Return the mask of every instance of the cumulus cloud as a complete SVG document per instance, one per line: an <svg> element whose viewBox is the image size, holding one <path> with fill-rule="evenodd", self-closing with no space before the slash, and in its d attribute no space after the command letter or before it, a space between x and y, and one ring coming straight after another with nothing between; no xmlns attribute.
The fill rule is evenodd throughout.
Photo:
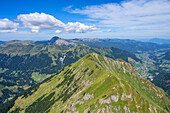
<svg viewBox="0 0 170 113"><path fill-rule="evenodd" d="M0 19L0 32L2 33L15 32L17 31L19 24L20 23L15 23L7 19Z"/></svg>
<svg viewBox="0 0 170 113"><path fill-rule="evenodd" d="M61 33L63 31L59 30L56 30L55 33Z"/></svg>
<svg viewBox="0 0 170 113"><path fill-rule="evenodd" d="M25 28L29 28L33 31L31 32L39 32L40 29L47 29L62 28L64 25L64 23L57 19L53 16L43 13L39 13L35 12L37 13L24 14L18 15L17 18L19 21L22 21Z"/></svg>
<svg viewBox="0 0 170 113"><path fill-rule="evenodd" d="M84 15L88 15L86 16L90 18L89 19L98 21L99 24L108 27L116 28L119 29L119 28L124 29L128 29L137 30L135 29L156 30L160 29L163 30L170 30L170 1L166 0L132 0L130 1L126 1L119 3L121 4L115 3L104 4L100 5L88 6L81 9L73 9L75 10L70 9L69 12L72 13Z"/></svg>
<svg viewBox="0 0 170 113"><path fill-rule="evenodd" d="M106 32L111 32L112 30L111 29L107 29Z"/></svg>
<svg viewBox="0 0 170 113"><path fill-rule="evenodd" d="M65 29L66 32L81 33L89 32L93 31L96 31L97 29L94 25L92 26L88 26L79 22L71 23L73 22L68 22L68 24L66 24L64 29Z"/></svg>
<svg viewBox="0 0 170 113"><path fill-rule="evenodd" d="M32 32L38 33L40 31L38 30L45 29L62 29L62 31L60 30L56 30L55 33L67 32L82 33L89 32L93 31L97 29L95 26L88 26L84 24L77 22L74 23L70 22L69 22L66 24L61 21L57 19L53 16L48 14L43 13L39 13L35 12L37 13L23 14L19 15L17 18L18 20L23 22L24 28L29 28L33 31Z"/></svg>

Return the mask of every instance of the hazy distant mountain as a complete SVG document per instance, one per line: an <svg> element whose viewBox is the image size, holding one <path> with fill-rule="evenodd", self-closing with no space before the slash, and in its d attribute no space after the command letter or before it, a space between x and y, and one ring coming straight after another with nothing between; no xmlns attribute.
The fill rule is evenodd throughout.
<svg viewBox="0 0 170 113"><path fill-rule="evenodd" d="M114 47L125 50L131 52L137 52L142 51L142 52L151 50L151 51L156 49L160 49L164 48L165 49L170 48L170 45L161 45L154 43L148 42L144 42L128 39L75 39L73 40L79 43L82 43L88 46L92 47L96 47L105 48Z"/></svg>
<svg viewBox="0 0 170 113"><path fill-rule="evenodd" d="M134 40L145 42L150 42L160 44L170 44L170 39L165 39L157 38L154 38L150 39L136 39Z"/></svg>
<svg viewBox="0 0 170 113"><path fill-rule="evenodd" d="M15 45L20 46L29 45L33 45L34 43L34 41L27 40L23 41L17 40L11 40L13 41L8 41L2 44L1 46Z"/></svg>
<svg viewBox="0 0 170 113"><path fill-rule="evenodd" d="M15 40L4 42L0 42L1 46L15 45L18 46L33 45L38 45L42 44L49 45L56 45L68 47L72 47L77 45L78 44L73 42L75 41L60 38L56 36L54 38L53 36L50 40L44 41L38 41L24 40L26 41Z"/></svg>
<svg viewBox="0 0 170 113"><path fill-rule="evenodd" d="M15 111L13 112L39 113L50 112L54 113L56 112L61 113L59 112L73 113L77 112L81 113L96 112L115 112L122 113L120 112L131 113L135 112L142 113L152 113L154 112L167 113L170 111L168 108L170 101L166 93L162 90L147 80L142 78L134 69L131 65L127 63L120 59L115 61L109 58L101 56L95 53L90 53L85 56L76 62L66 67L61 70L55 75L44 81L42 83L30 88L13 102L12 107L9 112Z"/></svg>
<svg viewBox="0 0 170 113"><path fill-rule="evenodd" d="M170 44L170 39L164 39L156 38L152 38L154 39L150 39L149 42L151 42L161 44Z"/></svg>
<svg viewBox="0 0 170 113"><path fill-rule="evenodd" d="M0 41L0 45L6 42L4 41Z"/></svg>
<svg viewBox="0 0 170 113"><path fill-rule="evenodd" d="M162 45L150 42L144 42L128 39L87 39L89 38L81 39L66 39L60 38L56 36L55 36L50 39L51 40L43 41L28 41L30 40L24 41L15 40L11 41L8 41L0 46L15 45L21 46L26 45L38 45L42 44L49 45L57 45L67 47L71 47L75 46L79 44L84 44L91 47L107 48L114 47L125 50L131 52L147 51L149 50L162 49L170 48L170 45L166 44L162 44Z"/></svg>

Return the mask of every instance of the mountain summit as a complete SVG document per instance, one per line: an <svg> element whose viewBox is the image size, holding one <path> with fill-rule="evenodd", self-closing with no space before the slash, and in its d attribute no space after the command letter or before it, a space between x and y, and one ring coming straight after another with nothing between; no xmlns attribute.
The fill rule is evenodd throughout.
<svg viewBox="0 0 170 113"><path fill-rule="evenodd" d="M53 37L49 40L49 43L55 43L58 39L62 39L57 36L55 36Z"/></svg>
<svg viewBox="0 0 170 113"><path fill-rule="evenodd" d="M78 45L71 40L68 40L60 38L56 36L54 37L50 40L48 42L49 45L56 45L70 47Z"/></svg>
<svg viewBox="0 0 170 113"><path fill-rule="evenodd" d="M110 58L104 57L95 53L90 53L85 56L76 62L66 67L61 70L55 75L47 79L41 83L27 90L24 94L17 98L14 105L9 112L15 111L16 112L25 112L29 113L31 112L35 113L44 112L58 112L56 113L65 112L80 112L78 113L86 112L116 112L120 113L121 112L130 113L134 112L147 113L159 112L164 113L169 112L168 105L170 105L170 101L166 93L161 89L157 87L153 84L147 80L143 78L135 71L131 65L124 61L120 59L116 61Z"/></svg>

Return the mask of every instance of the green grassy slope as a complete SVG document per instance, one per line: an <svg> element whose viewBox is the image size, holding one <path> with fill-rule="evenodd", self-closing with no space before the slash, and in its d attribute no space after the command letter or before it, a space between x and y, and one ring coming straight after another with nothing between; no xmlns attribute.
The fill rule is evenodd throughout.
<svg viewBox="0 0 170 113"><path fill-rule="evenodd" d="M70 47L65 47L54 45L45 45L41 44L43 45L35 45L19 46L11 45L4 47L0 47L0 85L3 87L0 87L0 109L2 104L11 99L20 92L40 82L51 75L52 74L57 72L62 68L74 62L75 62L87 54L93 52L95 52L104 56L107 56L114 59L122 58L123 60L128 61L129 56L130 57L135 60L138 61L140 60L133 54L126 51L115 48L94 48L83 45L80 45L69 48Z"/></svg>
<svg viewBox="0 0 170 113"><path fill-rule="evenodd" d="M129 113L133 112L148 113L157 112L161 113L165 112L169 112L168 107L170 104L169 98L165 92L147 80L143 79L133 68L130 64L122 60L115 60L105 57L99 55L95 53L90 53L82 58L76 62L66 67L61 70L55 75L32 88L16 99L14 106L10 110L9 112L25 112L29 113L50 112L54 113L57 112L104 112L129 112Z"/></svg>
<svg viewBox="0 0 170 113"><path fill-rule="evenodd" d="M170 95L170 73L162 73L160 74L153 79L155 80L151 81L156 85L161 88L165 91Z"/></svg>

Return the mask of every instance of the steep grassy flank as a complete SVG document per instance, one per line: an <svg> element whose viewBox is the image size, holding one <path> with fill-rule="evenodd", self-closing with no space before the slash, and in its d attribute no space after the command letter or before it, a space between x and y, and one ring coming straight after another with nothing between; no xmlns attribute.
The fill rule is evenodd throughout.
<svg viewBox="0 0 170 113"><path fill-rule="evenodd" d="M126 61L128 61L128 57L130 57L135 60L139 61L135 55L126 51L121 50L116 48L109 48L105 49L93 48L82 45L76 46L71 48L53 45L36 45L18 46L11 45L4 47L0 47L0 85L1 85L5 86L0 90L0 109L2 104L3 103L10 99L19 92L20 92L26 89L31 86L32 86L50 76L49 74L52 74L57 72L62 68L74 62L75 62L87 54L93 52L99 53L99 54L110 57L114 59L121 58L125 60ZM15 87L15 90L8 88L9 87Z"/></svg>
<svg viewBox="0 0 170 113"><path fill-rule="evenodd" d="M165 91L170 95L170 73L161 73L163 74L158 74L160 75L156 76L152 82L156 85L161 88Z"/></svg>
<svg viewBox="0 0 170 113"><path fill-rule="evenodd" d="M22 112L30 113L31 112L35 113L42 112L77 112L119 112L130 112L128 113L134 112L147 113L158 112L163 113L169 112L168 108L170 101L166 93L161 89L157 87L150 82L144 79L134 70L132 66L121 59L115 61L112 59L105 57L103 57L95 53L92 53L85 56L76 62L66 67L61 70L54 76L40 84L35 87L29 89L26 94L19 96L14 105L9 112L15 111Z"/></svg>

